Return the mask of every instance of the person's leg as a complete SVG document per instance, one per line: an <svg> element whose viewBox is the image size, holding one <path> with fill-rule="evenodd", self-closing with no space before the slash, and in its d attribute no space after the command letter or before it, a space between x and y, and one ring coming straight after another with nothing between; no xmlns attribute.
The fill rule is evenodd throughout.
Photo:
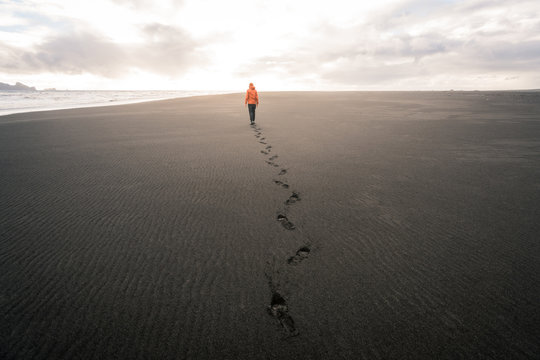
<svg viewBox="0 0 540 360"><path fill-rule="evenodd" d="M255 120L255 109L256 105L254 104L248 104L249 115L250 117L250 122L252 122L252 124Z"/></svg>

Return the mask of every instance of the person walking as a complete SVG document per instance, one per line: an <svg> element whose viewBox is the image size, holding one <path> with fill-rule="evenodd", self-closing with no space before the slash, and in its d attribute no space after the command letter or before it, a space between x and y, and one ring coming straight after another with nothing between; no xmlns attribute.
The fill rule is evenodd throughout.
<svg viewBox="0 0 540 360"><path fill-rule="evenodd" d="M250 83L249 88L246 93L245 102L245 106L247 106L249 111L250 121L251 125L255 123L255 112L256 108L259 104L259 99L258 94L253 84L254 83Z"/></svg>

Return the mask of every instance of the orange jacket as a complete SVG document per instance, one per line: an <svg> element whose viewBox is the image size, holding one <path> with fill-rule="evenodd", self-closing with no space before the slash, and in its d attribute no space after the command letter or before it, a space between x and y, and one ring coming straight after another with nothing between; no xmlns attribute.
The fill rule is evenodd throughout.
<svg viewBox="0 0 540 360"><path fill-rule="evenodd" d="M247 90L245 100L245 104L259 104L259 101L258 94L254 86L249 86L251 87Z"/></svg>

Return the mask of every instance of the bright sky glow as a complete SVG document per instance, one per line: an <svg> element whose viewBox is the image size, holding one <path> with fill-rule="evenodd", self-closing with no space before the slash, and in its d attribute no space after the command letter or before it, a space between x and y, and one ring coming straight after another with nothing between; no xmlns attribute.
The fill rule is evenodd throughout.
<svg viewBox="0 0 540 360"><path fill-rule="evenodd" d="M364 1L342 0L323 1L305 0L242 1L238 0L92 0L0 0L0 82L13 83L19 81L38 88L85 89L243 90L250 81L262 90L380 90L523 89L540 88L540 3L536 0L497 1L392 0Z"/></svg>

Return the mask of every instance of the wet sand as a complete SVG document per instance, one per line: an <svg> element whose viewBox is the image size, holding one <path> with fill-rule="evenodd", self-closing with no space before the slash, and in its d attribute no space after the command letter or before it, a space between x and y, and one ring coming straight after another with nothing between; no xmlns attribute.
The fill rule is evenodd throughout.
<svg viewBox="0 0 540 360"><path fill-rule="evenodd" d="M255 126L250 126L242 94L187 98L129 105L18 114L0 117L0 359L75 359L135 358L146 359L413 359L453 358L534 359L540 352L540 126L540 92L410 92L262 93Z"/></svg>

